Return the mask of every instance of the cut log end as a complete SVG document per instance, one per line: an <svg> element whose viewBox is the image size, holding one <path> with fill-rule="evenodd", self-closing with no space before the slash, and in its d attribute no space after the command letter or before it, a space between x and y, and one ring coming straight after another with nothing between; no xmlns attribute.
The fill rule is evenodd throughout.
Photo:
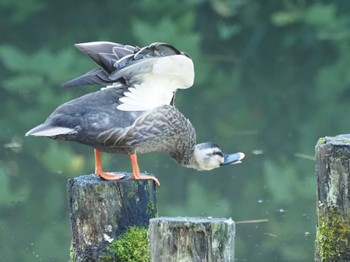
<svg viewBox="0 0 350 262"><path fill-rule="evenodd" d="M229 262L234 260L234 248L235 224L232 219L218 218L188 218L184 217L174 218L161 217L150 219L149 236L151 255L151 261L165 261L169 262L176 261L227 261Z"/></svg>

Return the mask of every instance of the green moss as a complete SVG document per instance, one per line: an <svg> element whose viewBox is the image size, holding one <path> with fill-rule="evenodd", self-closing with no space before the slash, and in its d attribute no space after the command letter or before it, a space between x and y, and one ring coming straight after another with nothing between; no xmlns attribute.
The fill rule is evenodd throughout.
<svg viewBox="0 0 350 262"><path fill-rule="evenodd" d="M319 259L318 261L348 261L350 254L350 221L349 221L343 217L349 217L349 214L345 214L345 213L334 208L331 208L326 215L322 212L318 212L318 224L316 236L317 255Z"/></svg>
<svg viewBox="0 0 350 262"><path fill-rule="evenodd" d="M70 251L70 262L75 262L77 259L75 251L73 247L73 245L71 242Z"/></svg>
<svg viewBox="0 0 350 262"><path fill-rule="evenodd" d="M137 227L131 227L116 239L109 245L107 249L107 253L102 257L101 262L111 262L115 261L126 262L146 262L150 261L150 256L148 246L147 229L144 227L139 228Z"/></svg>
<svg viewBox="0 0 350 262"><path fill-rule="evenodd" d="M319 140L317 142L316 146L323 144L327 143L326 142L326 139L324 138L319 138Z"/></svg>
<svg viewBox="0 0 350 262"><path fill-rule="evenodd" d="M148 216L152 218L154 215L155 209L152 201L149 201L149 203L147 207L147 211L146 211Z"/></svg>
<svg viewBox="0 0 350 262"><path fill-rule="evenodd" d="M105 191L109 188L101 184L96 184L95 186L95 190L98 194L102 195L101 194L105 193Z"/></svg>

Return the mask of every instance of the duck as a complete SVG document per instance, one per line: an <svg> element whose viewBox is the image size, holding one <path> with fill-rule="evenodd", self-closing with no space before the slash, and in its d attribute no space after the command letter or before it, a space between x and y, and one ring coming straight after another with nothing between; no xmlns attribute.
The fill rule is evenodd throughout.
<svg viewBox="0 0 350 262"><path fill-rule="evenodd" d="M196 143L196 131L191 123L174 105L175 94L177 90L190 88L194 82L194 68L193 61L187 53L180 51L170 44L157 42L141 48L140 47L110 42L99 41L77 44L77 48L92 59L99 67L63 84L67 87L73 87L85 85L103 85L101 89L84 95L63 104L53 111L45 121L27 132L25 136L46 137L58 140L74 141L94 148L95 164L95 174L105 180L119 180L125 177L124 173L105 172L102 167L101 152L111 153L128 154L131 164L131 179L138 180L153 180L158 187L160 183L157 177L141 174L137 159L137 155L152 152L167 152L180 165L200 171L241 163L245 155L241 152L226 154L213 142Z"/></svg>

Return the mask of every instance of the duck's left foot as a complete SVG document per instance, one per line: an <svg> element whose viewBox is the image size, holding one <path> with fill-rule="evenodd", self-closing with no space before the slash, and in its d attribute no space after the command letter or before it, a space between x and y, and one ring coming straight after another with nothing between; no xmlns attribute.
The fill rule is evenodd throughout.
<svg viewBox="0 0 350 262"><path fill-rule="evenodd" d="M131 179L138 180L152 180L157 184L155 185L160 186L160 182L159 181L156 177L147 175L144 175L140 174L140 170L137 161L137 156L134 152L133 154L129 154L129 156L132 166L132 172Z"/></svg>

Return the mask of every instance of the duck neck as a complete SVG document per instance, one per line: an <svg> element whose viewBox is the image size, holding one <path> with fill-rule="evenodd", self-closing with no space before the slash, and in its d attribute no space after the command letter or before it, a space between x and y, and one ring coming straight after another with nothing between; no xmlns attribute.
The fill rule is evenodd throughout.
<svg viewBox="0 0 350 262"><path fill-rule="evenodd" d="M152 137L152 139L158 141L158 146L157 150L168 152L175 161L181 165L188 167L195 167L194 155L196 140L196 135L195 130L190 121L180 112L173 106L169 105L165 105L157 108L142 118L140 118L140 121L144 121L149 116L154 123L162 123L159 126L160 131L156 138ZM154 124L154 129L157 129L157 125ZM155 146L153 144L152 150L154 151ZM143 152L149 152L148 150Z"/></svg>
<svg viewBox="0 0 350 262"><path fill-rule="evenodd" d="M183 130L182 130L178 133L177 138L170 153L171 157L179 164L186 167L193 168L195 163L194 156L195 147L196 141L196 136L195 131L192 125L189 120L186 119L186 124L181 126Z"/></svg>
<svg viewBox="0 0 350 262"><path fill-rule="evenodd" d="M190 168L194 168L194 149L184 148L180 151L180 150L175 151L177 152L170 152L171 157L179 164L186 167Z"/></svg>

